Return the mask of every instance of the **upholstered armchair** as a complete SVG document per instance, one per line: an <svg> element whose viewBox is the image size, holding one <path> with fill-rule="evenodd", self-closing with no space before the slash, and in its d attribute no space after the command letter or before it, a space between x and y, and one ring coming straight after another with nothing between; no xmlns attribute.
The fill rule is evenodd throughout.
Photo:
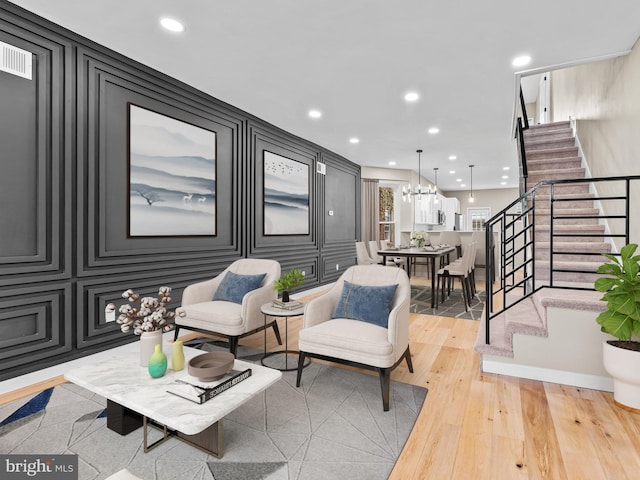
<svg viewBox="0 0 640 480"><path fill-rule="evenodd" d="M327 293L308 302L305 307L303 326L299 334L299 358L296 386L300 386L305 358L310 357L374 370L379 373L384 411L389 411L390 372L405 359L409 369L413 373L408 340L409 325L410 285L408 275L403 269L379 265L358 265L348 268Z"/></svg>
<svg viewBox="0 0 640 480"><path fill-rule="evenodd" d="M272 326L279 344L283 344L275 319L266 325L260 309L261 305L271 302L277 294L273 287L273 282L280 277L281 267L275 260L249 258L236 260L215 278L187 286L183 293L181 306L176 310L174 339L178 338L179 329L185 328L190 330L224 337L228 339L230 353L237 354L238 339Z"/></svg>

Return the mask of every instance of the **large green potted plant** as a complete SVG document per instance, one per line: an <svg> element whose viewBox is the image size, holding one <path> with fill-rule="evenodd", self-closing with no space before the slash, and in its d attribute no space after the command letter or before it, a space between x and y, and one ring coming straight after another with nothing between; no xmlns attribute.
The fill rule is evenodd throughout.
<svg viewBox="0 0 640 480"><path fill-rule="evenodd" d="M302 284L304 281L305 277L302 271L298 269L293 269L282 276L274 282L274 289L278 291L278 293L282 295L282 302L289 302L289 294L291 289Z"/></svg>
<svg viewBox="0 0 640 480"><path fill-rule="evenodd" d="M604 341L603 352L604 367L614 380L614 399L616 404L625 408L640 412L640 342L636 340L640 335L640 255L635 255L638 244L628 244L622 248L619 257L609 254L604 254L611 262L600 266L596 272L607 275L596 280L594 289L604 293L602 300L607 302L607 310L598 315L596 320L601 327L601 331L612 335L618 339Z"/></svg>

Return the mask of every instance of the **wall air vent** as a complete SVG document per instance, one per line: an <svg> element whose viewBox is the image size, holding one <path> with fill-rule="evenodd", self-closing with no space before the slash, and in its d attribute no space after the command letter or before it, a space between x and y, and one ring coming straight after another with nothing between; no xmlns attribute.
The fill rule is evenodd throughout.
<svg viewBox="0 0 640 480"><path fill-rule="evenodd" d="M32 79L32 56L31 52L26 51L0 41L0 71L4 71L30 80Z"/></svg>

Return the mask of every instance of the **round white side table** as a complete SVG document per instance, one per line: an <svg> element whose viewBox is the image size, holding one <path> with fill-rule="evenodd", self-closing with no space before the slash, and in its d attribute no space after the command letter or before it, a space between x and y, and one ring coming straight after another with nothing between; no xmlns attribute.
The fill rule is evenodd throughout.
<svg viewBox="0 0 640 480"><path fill-rule="evenodd" d="M288 349L288 324L289 318L293 317L302 316L304 313L304 305L302 305L298 308L292 309L279 308L271 303L261 305L261 311L264 315L265 326L266 325L268 316L276 318L279 317L285 319L285 332L284 349L270 352L267 352L266 347L266 328L265 331L265 353L261 361L262 365L282 371L293 371L297 370L297 365L290 368L288 366L288 358L289 354L299 354L299 351ZM285 355L284 368L280 367L273 367L264 362L266 358L277 355ZM307 363L302 367L306 367L309 363L309 359Z"/></svg>

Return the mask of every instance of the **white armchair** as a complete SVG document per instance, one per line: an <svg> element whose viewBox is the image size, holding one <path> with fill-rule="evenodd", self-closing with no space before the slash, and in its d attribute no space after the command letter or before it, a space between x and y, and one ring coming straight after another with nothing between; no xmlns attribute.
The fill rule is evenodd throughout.
<svg viewBox="0 0 640 480"><path fill-rule="evenodd" d="M265 325L264 316L261 312L260 307L276 298L277 294L273 287L273 282L280 277L281 268L277 261L265 259L248 258L236 260L215 278L187 286L183 293L181 306L176 310L174 339L177 339L180 328L184 328L194 331L226 337L228 339L230 352L236 355L239 338L252 334L265 328L272 327L280 346L282 343L276 319ZM214 295L228 271L240 275L250 275L265 274L260 287L245 294L241 304L230 301L218 300L213 300Z"/></svg>
<svg viewBox="0 0 640 480"><path fill-rule="evenodd" d="M405 359L410 372L413 372L408 339L409 326L410 286L408 275L403 269L378 265L356 265L346 270L333 287L325 294L312 300L306 304L302 329L299 334L299 358L296 384L299 388L306 357L310 357L374 370L379 373L384 411L389 411L390 372ZM332 318L337 305L340 301L345 280L357 285L382 287L397 284L389 309L387 328L369 322L347 318Z"/></svg>

